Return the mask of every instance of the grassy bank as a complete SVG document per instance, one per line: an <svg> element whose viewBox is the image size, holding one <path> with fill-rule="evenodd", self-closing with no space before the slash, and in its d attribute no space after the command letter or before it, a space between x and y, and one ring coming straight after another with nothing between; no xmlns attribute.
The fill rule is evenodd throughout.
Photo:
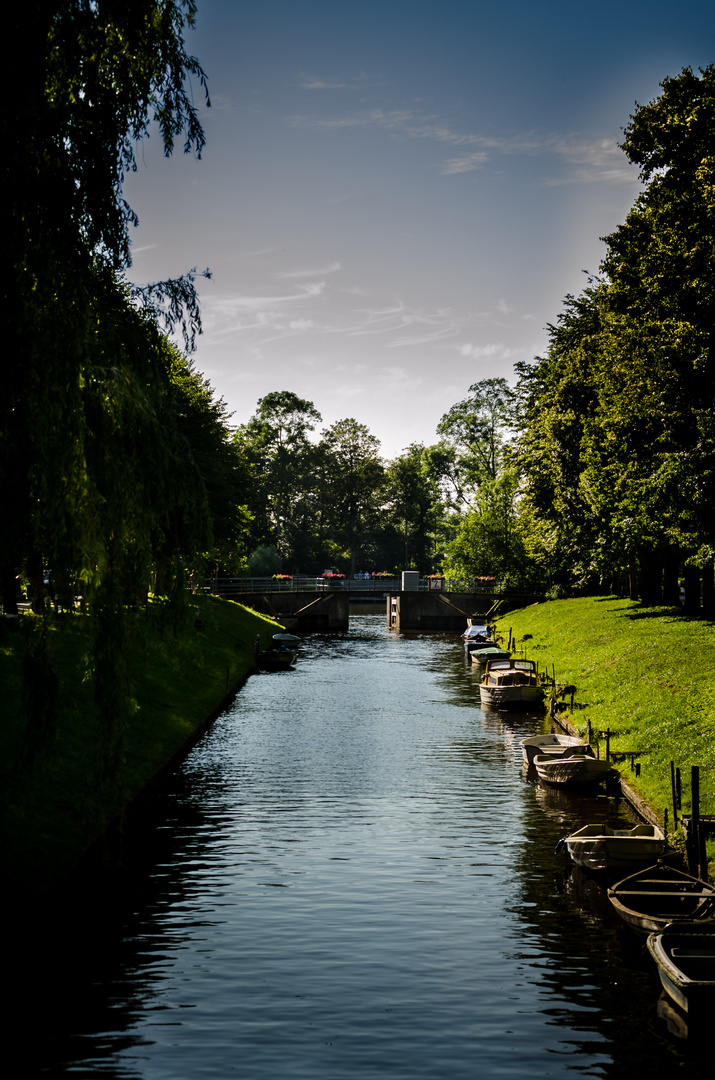
<svg viewBox="0 0 715 1080"><path fill-rule="evenodd" d="M620 766L625 780L652 806L661 820L666 807L672 824L671 759L683 776L683 813L690 813L690 768L700 766L701 814L715 813L715 629L710 621L688 618L671 609L645 608L628 600L604 597L550 601L509 613L498 620L498 632L507 639L510 631L527 656L543 666L555 667L557 683L577 686L576 700L589 705L569 718L584 732L590 719L594 733L611 731L611 752L639 751L640 777L636 777L629 766ZM709 845L710 860L715 853Z"/></svg>
<svg viewBox="0 0 715 1080"><path fill-rule="evenodd" d="M131 619L128 672L134 702L119 745L118 768L108 769L100 715L96 711L92 681L86 677L89 634L88 618L77 614L47 619L47 649L57 704L51 716L41 725L28 726L23 698L23 672L34 615L1 623L0 668L3 690L3 752L1 756L3 869L9 888L35 891L53 888L114 819L190 742L252 670L256 635L266 647L277 625L238 604L198 595L177 626L166 603L156 599Z"/></svg>

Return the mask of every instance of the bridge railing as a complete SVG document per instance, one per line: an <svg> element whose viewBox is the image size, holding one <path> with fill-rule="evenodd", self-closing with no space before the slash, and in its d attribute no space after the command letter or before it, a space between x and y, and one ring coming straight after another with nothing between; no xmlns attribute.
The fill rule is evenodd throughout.
<svg viewBox="0 0 715 1080"><path fill-rule="evenodd" d="M378 578L350 577L328 579L321 576L295 575L288 578L260 577L216 577L205 579L204 591L218 593L313 592L322 590L331 591L340 590L352 593L381 594L402 591L401 577ZM489 596L529 596L532 591L525 588L503 585L496 581L486 581L476 578L455 578L445 577L443 591L450 593L476 593ZM418 591L435 591L434 581L429 578L419 578Z"/></svg>

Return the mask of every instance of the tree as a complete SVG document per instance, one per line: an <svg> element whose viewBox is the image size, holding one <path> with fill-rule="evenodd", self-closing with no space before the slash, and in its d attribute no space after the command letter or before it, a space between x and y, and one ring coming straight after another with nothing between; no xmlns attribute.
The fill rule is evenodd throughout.
<svg viewBox="0 0 715 1080"><path fill-rule="evenodd" d="M455 485L460 501L469 503L469 491L478 488L483 481L496 479L503 462L506 443L514 425L514 395L504 378L482 380L469 387L470 396L455 405L441 418L436 431L453 451L456 470Z"/></svg>
<svg viewBox="0 0 715 1080"><path fill-rule="evenodd" d="M35 5L15 8L8 16L15 59L23 73L23 90L2 117L3 135L14 152L1 165L4 249L3 308L9 359L0 406L0 479L4 496L0 549L5 604L15 602L6 590L23 559L37 573L43 559L71 559L66 571L97 578L97 538L112 536L110 521L101 522L103 507L84 486L84 457L112 427L102 424L102 407L121 408L126 384L116 377L118 355L125 375L135 363L141 380L142 352L152 355L155 319L136 320L129 291L119 276L130 263L128 229L137 219L121 194L125 171L136 167L135 147L156 121L166 154L171 154L176 136L185 132L184 149L200 156L204 138L187 80L193 76L205 90L205 76L197 61L186 53L181 32L194 24L194 0L64 0L39 0ZM147 297L149 316L157 312L157 290ZM169 294L167 314L177 313ZM191 301L190 279L183 294Z"/></svg>
<svg viewBox="0 0 715 1080"><path fill-rule="evenodd" d="M178 432L159 317L183 324L189 343L198 318L192 275L145 293L143 313L122 275L130 264L129 227L138 220L121 193L125 173L136 167L135 148L156 122L167 156L182 133L185 151L200 155L205 140L188 81L193 77L206 92L206 80L199 63L184 50L183 30L194 26L194 0L39 0L15 7L7 16L14 61L23 74L22 90L2 116L2 134L9 149L1 166L4 260L2 298L9 362L0 403L0 481L4 499L0 521L0 559L5 605L15 603L8 589L20 564L27 566L39 597L43 562L65 581L79 577L93 618L92 659L107 775L120 758L122 721L131 705L125 667L125 606L130 591L136 599L157 552L178 551L171 528L177 509L198 524L206 494L196 467L187 468L187 443Z"/></svg>
<svg viewBox="0 0 715 1080"><path fill-rule="evenodd" d="M691 564L707 567L711 594L715 525L715 446L712 421L715 399L715 157L712 146L715 129L715 67L711 64L697 75L687 67L676 77L663 80L661 95L648 105L638 107L625 130L623 147L630 160L639 165L645 187L623 225L606 239L609 250L603 265L610 281L609 300L612 313L611 360L609 390L612 401L631 402L646 453L632 455L640 464L640 504L650 516L649 548L652 556L655 546L679 550Z"/></svg>
<svg viewBox="0 0 715 1080"><path fill-rule="evenodd" d="M433 569L436 538L440 528L443 513L439 487L439 475L435 472L431 455L422 444L411 444L402 454L387 465L386 473L389 513L401 535L403 545L402 564L405 569L417 569L423 577Z"/></svg>
<svg viewBox="0 0 715 1080"><path fill-rule="evenodd" d="M325 479L324 496L329 515L329 531L332 538L342 545L350 561L350 576L356 575L358 557L367 538L378 521L382 503L385 477L383 464L379 455L380 441L370 433L369 429L351 417L337 422L324 430L321 445L325 458Z"/></svg>
<svg viewBox="0 0 715 1080"><path fill-rule="evenodd" d="M312 470L315 457L313 444L308 440L308 434L322 418L314 404L289 391L274 391L259 399L255 415L236 431L235 443L246 457L252 470L253 486L250 505L254 520L250 548L273 546L284 560L299 564L305 560L307 553L304 540L310 527L307 520L311 515L307 507L312 487Z"/></svg>

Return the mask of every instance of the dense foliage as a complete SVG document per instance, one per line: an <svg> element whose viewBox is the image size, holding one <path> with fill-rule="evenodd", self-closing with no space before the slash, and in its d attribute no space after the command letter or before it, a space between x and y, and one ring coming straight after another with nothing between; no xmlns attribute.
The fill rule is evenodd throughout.
<svg viewBox="0 0 715 1080"><path fill-rule="evenodd" d="M591 281L581 297L568 296L557 326L552 326L548 355L520 368L519 392L521 408L518 460L524 476L524 500L544 534L537 555L564 586L597 589L617 585L628 577L631 595L652 602L678 603L680 579L684 580L687 606L699 611L701 587L705 607L713 610L713 555L715 551L715 299L715 67L710 66L696 75L689 69L663 82L661 96L638 109L625 130L623 150L640 168L644 187L623 225L606 238L607 250L599 281Z"/></svg>
<svg viewBox="0 0 715 1080"><path fill-rule="evenodd" d="M176 280L132 289L124 276L130 264L129 228L137 219L121 193L125 173L135 167L135 148L155 124L167 156L182 134L184 151L200 156L204 141L190 80L206 91L206 79L198 62L186 52L182 33L194 24L194 0L40 0L15 7L6 18L22 86L1 119L7 152L2 167L4 262L2 301L8 345L0 407L0 579L5 613L16 611L17 575L25 575L36 614L44 616L46 591L53 593L57 608L71 608L79 595L94 625L87 662L103 734L97 747L109 775L122 753L122 732L134 704L125 666L128 607L137 604L152 587L181 598L185 565L224 546L235 547L243 525L242 464L230 441L225 405L169 342L162 330L182 332L188 349L201 328L192 271ZM26 668L29 726L51 738L55 694L46 656L46 634L30 632Z"/></svg>

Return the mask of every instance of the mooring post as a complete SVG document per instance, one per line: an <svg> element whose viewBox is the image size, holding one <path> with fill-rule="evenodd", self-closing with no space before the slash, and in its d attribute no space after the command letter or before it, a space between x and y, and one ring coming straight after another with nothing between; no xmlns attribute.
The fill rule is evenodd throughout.
<svg viewBox="0 0 715 1080"><path fill-rule="evenodd" d="M699 766L691 766L691 822L694 862L698 876L700 876L700 793L700 787Z"/></svg>
<svg viewBox="0 0 715 1080"><path fill-rule="evenodd" d="M678 809L674 761L671 759L670 763L671 779L671 787L673 810L673 824L674 832L677 831L678 825Z"/></svg>

